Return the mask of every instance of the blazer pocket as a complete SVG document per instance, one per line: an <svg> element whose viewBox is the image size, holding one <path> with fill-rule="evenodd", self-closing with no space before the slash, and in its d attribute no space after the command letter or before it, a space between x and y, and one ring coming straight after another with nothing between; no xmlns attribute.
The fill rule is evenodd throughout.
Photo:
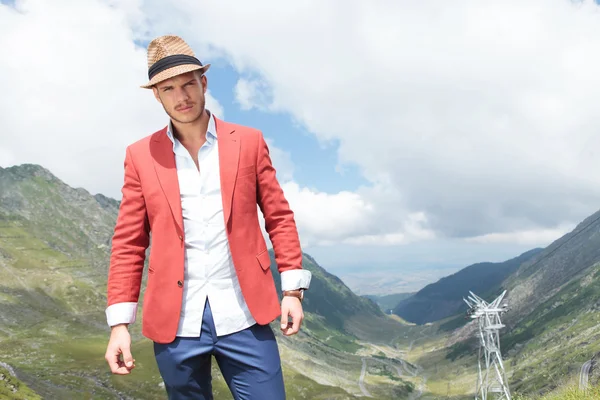
<svg viewBox="0 0 600 400"><path fill-rule="evenodd" d="M264 250L264 251L260 253L256 256L261 267L264 271L266 271L270 270L271 262L270 256L268 250Z"/></svg>
<svg viewBox="0 0 600 400"><path fill-rule="evenodd" d="M238 179L242 177L249 176L255 174L255 165L252 165L248 166L242 167L238 169L238 173L237 175Z"/></svg>

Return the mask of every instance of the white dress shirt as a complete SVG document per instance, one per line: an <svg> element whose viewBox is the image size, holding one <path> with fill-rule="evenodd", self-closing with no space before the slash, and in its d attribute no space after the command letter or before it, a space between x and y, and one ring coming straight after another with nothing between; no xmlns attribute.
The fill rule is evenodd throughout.
<svg viewBox="0 0 600 400"><path fill-rule="evenodd" d="M205 302L209 300L217 335L222 336L242 330L256 323L251 314L244 300L233 263L225 228L221 192L217 134L214 118L211 114L206 135L206 141L198 152L198 169L187 149L173 136L171 122L166 133L173 144L179 185L185 236L185 253L183 301L177 336L184 337L196 337L200 334ZM137 303L120 303L109 306L106 311L109 326L121 323L134 323L136 316ZM281 272L282 291L309 287L311 276L310 270L293 270Z"/></svg>

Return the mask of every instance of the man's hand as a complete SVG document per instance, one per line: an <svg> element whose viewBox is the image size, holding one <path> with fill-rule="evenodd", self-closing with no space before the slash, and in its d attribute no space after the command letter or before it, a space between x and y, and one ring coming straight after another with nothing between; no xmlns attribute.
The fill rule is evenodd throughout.
<svg viewBox="0 0 600 400"><path fill-rule="evenodd" d="M299 330L304 317L303 311L300 299L290 296L284 296L281 305L282 309L281 328L282 331L285 336L290 336L296 334ZM289 322L288 316L291 316L292 322Z"/></svg>
<svg viewBox="0 0 600 400"><path fill-rule="evenodd" d="M131 343L131 338L126 324L122 324L112 327L111 334L105 357L113 374L124 375L129 374L135 366L135 361L132 356L130 349Z"/></svg>

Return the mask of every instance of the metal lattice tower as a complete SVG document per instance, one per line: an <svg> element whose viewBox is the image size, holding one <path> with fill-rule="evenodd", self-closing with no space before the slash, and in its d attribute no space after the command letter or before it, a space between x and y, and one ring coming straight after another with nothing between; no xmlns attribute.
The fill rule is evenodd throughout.
<svg viewBox="0 0 600 400"><path fill-rule="evenodd" d="M488 303L476 295L471 292L467 299L462 298L470 308L467 312L468 316L473 319L477 319L479 323L479 334L480 344L478 362L478 378L475 400L511 400L511 397L506 377L500 349L499 332L504 326L501 321L500 316L509 310L506 304L500 305L506 293L506 290L498 297L492 303Z"/></svg>

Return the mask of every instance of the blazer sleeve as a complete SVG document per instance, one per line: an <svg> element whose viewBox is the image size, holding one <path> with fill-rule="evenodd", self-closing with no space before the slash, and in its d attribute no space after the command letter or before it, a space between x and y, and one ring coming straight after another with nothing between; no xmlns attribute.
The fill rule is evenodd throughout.
<svg viewBox="0 0 600 400"><path fill-rule="evenodd" d="M293 212L276 177L276 172L272 164L267 143L264 138L262 132L258 132L258 146L256 166L257 170L257 202L263 214L265 221L265 228L273 246L276 264L281 275L282 290L290 290L300 288L308 289L311 278L311 272L302 269L302 251Z"/></svg>
<svg viewBox="0 0 600 400"><path fill-rule="evenodd" d="M107 321L110 326L120 323L130 323L134 322L141 286L144 263L149 242L150 233L148 217L139 176L134 163L130 148L128 146L124 163L124 183L122 189L122 199L113 235L107 289Z"/></svg>

